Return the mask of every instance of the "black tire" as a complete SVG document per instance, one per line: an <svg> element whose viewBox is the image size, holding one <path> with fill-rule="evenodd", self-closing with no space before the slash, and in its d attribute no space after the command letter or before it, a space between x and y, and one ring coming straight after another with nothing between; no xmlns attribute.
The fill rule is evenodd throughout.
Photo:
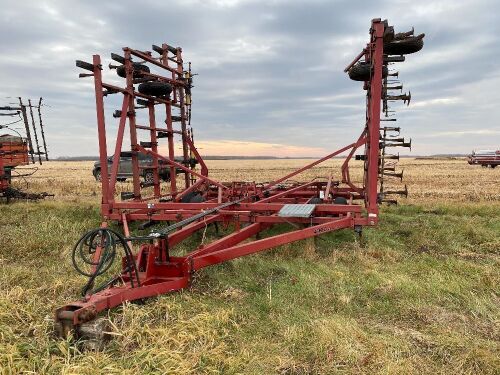
<svg viewBox="0 0 500 375"><path fill-rule="evenodd" d="M145 183L147 184L151 184L154 183L154 175L153 171L149 170L147 171L145 171L144 174L143 178Z"/></svg>
<svg viewBox="0 0 500 375"><path fill-rule="evenodd" d="M12 169L4 169L5 179L7 180L8 184L11 184L12 180Z"/></svg>
<svg viewBox="0 0 500 375"><path fill-rule="evenodd" d="M424 43L422 38L418 37L410 37L410 38L399 40L394 40L388 43L384 43L384 53L388 55L402 55L414 53L420 51L423 47Z"/></svg>
<svg viewBox="0 0 500 375"><path fill-rule="evenodd" d="M168 171L165 172L160 175L161 179L165 182L169 182L171 180L170 177L170 172Z"/></svg>
<svg viewBox="0 0 500 375"><path fill-rule="evenodd" d="M347 199L344 197L335 197L333 201L334 204L338 204L347 205L348 203Z"/></svg>
<svg viewBox="0 0 500 375"><path fill-rule="evenodd" d="M321 198L317 197L314 197L312 198L306 203L311 204L319 204L323 203L323 200Z"/></svg>
<svg viewBox="0 0 500 375"><path fill-rule="evenodd" d="M162 82L154 81L152 82L147 82L141 83L138 87L138 91L143 94L153 96L169 96L172 90L172 86L170 84Z"/></svg>
<svg viewBox="0 0 500 375"><path fill-rule="evenodd" d="M189 203L191 198L196 194L195 192L191 192L187 194L182 197L180 202L183 203Z"/></svg>
<svg viewBox="0 0 500 375"><path fill-rule="evenodd" d="M195 196L191 198L190 203L200 203L205 201L204 197L200 194L199 194L195 195Z"/></svg>
<svg viewBox="0 0 500 375"><path fill-rule="evenodd" d="M101 182L101 169L97 169L94 174L94 176L96 180L96 181Z"/></svg>
<svg viewBox="0 0 500 375"><path fill-rule="evenodd" d="M125 182L126 180L126 178L117 178L117 181L120 182Z"/></svg>
<svg viewBox="0 0 500 375"><path fill-rule="evenodd" d="M134 71L133 74L133 78L139 78L143 77L141 72L145 72L149 73L150 71L149 67L145 65L138 63L133 63L133 67ZM116 70L117 75L123 78L126 78L126 74L125 65L120 65Z"/></svg>
<svg viewBox="0 0 500 375"><path fill-rule="evenodd" d="M200 192L190 192L181 198L181 203L200 203L204 201L206 201L205 200L201 194Z"/></svg>
<svg viewBox="0 0 500 375"><path fill-rule="evenodd" d="M356 81L369 81L371 77L371 64L364 62L359 62L351 67L348 72L349 78ZM388 71L387 67L383 65L382 76L383 78L387 77Z"/></svg>
<svg viewBox="0 0 500 375"><path fill-rule="evenodd" d="M493 169L497 167L497 165L495 164L493 164L489 166Z"/></svg>

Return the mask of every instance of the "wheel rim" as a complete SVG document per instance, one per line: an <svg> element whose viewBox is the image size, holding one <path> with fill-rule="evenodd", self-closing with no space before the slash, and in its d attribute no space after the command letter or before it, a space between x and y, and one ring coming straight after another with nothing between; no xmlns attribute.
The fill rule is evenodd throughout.
<svg viewBox="0 0 500 375"><path fill-rule="evenodd" d="M101 172L100 170L96 172L95 177L97 181L101 181Z"/></svg>

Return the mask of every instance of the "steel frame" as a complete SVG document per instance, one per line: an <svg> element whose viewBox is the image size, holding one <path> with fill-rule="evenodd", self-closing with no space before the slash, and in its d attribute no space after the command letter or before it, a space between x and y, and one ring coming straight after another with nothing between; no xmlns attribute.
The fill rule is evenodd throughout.
<svg viewBox="0 0 500 375"><path fill-rule="evenodd" d="M191 72L183 70L182 49L163 44L161 48L152 46L160 55L154 58L152 54L124 47L123 62L126 68L126 88L103 83L101 59L99 55L94 55L92 64L81 62L76 64L92 72L83 76L94 76L102 183L102 195L101 210L104 221L112 220L122 223L125 236L130 236L129 223L133 221L172 221L180 224L172 231L150 243L141 245L135 257L141 286L132 285L129 275L123 272L122 283L59 308L56 312L59 333L64 335L75 327L96 317L99 312L125 302L175 291L189 286L194 272L202 268L285 244L350 227L361 233L361 227L377 225L379 219L380 137L380 122L383 85L382 71L384 64L384 34L388 26L386 21L373 19L370 30L370 42L348 67L346 71L362 58L373 66L371 78L363 84L366 91L366 122L358 140L269 183L240 182L222 183L209 177L208 168L194 145L187 115L191 109L190 86ZM119 202L115 194L118 159L114 158L111 171L107 171L107 138L104 114L104 95L114 93L124 94L114 152L114 156L121 154L127 121L129 126L133 167L133 199ZM146 72L143 77L173 84L174 90L172 99L140 94L132 86L140 80L133 77L132 56L168 72L168 77ZM170 256L171 249L186 238L211 223L234 223L234 232L209 244L200 246L184 256ZM144 196L141 187L137 154L151 154L156 169L162 160L171 167L170 192L163 194L157 168L154 173L153 196ZM306 182L291 182L290 178L344 153L348 153L341 169L341 181L335 181L333 175ZM361 186L356 185L350 178L349 164L357 150L364 146L364 178ZM286 204L308 204L316 204L310 217L282 217L278 214ZM257 236L264 230L281 223L294 223L288 232L264 238ZM183 163L175 161L173 134L181 134ZM149 113L149 126L136 125L136 110L145 108ZM168 132L167 152L162 152L158 144L157 131ZM164 106L166 128L156 127L157 109ZM174 130L172 120L172 108L180 110L181 130ZM150 130L150 144L138 142L137 129ZM195 190L203 195L204 202L193 202L182 200ZM175 176L175 169L181 169L185 174L182 188ZM200 173L189 162L193 157L200 166ZM137 99L146 100L138 106Z"/></svg>

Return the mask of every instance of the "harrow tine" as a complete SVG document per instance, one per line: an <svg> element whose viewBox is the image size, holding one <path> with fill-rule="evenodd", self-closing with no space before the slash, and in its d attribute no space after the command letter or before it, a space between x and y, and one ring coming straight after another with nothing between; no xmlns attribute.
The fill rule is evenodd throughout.
<svg viewBox="0 0 500 375"><path fill-rule="evenodd" d="M35 163L34 154L34 150L33 145L30 128L29 126L27 112L26 107L23 103L21 97L19 97L19 102L21 109L23 119L25 127L25 129L28 141L29 151L28 149L30 156L32 164L33 163Z"/></svg>
<svg viewBox="0 0 500 375"><path fill-rule="evenodd" d="M404 196L406 199L408 196L408 189L406 183L404 186L404 190L390 190L384 191L384 194L389 195L397 195Z"/></svg>
<svg viewBox="0 0 500 375"><path fill-rule="evenodd" d="M388 90L400 90L402 92L403 87L402 83L401 85L393 86L386 86L385 89Z"/></svg>
<svg viewBox="0 0 500 375"><path fill-rule="evenodd" d="M36 124L33 113L33 107L31 101L31 99L28 99L28 106L30 110L30 115L32 123L34 139L35 139L36 150L35 154L39 155L38 156L38 160L40 165L42 164L41 154L40 150L40 146L38 140L38 136L36 128Z"/></svg>
<svg viewBox="0 0 500 375"><path fill-rule="evenodd" d="M405 62L405 56L401 55L402 56L390 56L384 57L384 63Z"/></svg>
<svg viewBox="0 0 500 375"><path fill-rule="evenodd" d="M404 139L403 137L397 138L396 139L396 135L392 136L394 137L386 138L382 138L380 139L384 142L390 141L388 142L397 142L404 143Z"/></svg>
<svg viewBox="0 0 500 375"><path fill-rule="evenodd" d="M41 110L42 102L42 97L39 98L38 109L39 125L42 138L43 148L45 156L46 161L49 161L48 153L45 135L44 128L42 120Z"/></svg>
<svg viewBox="0 0 500 375"><path fill-rule="evenodd" d="M382 203L386 203L390 205L397 205L398 203L398 201L394 199L380 199L379 202Z"/></svg>
<svg viewBox="0 0 500 375"><path fill-rule="evenodd" d="M400 133L401 128L399 127L386 127L388 126L384 127L381 129L385 132L397 132L398 134L394 136L398 136ZM395 119L390 119L393 120L397 120Z"/></svg>
<svg viewBox="0 0 500 375"><path fill-rule="evenodd" d="M411 100L411 92L407 93L409 94L393 95L385 95L385 99L389 101L391 101L402 100L405 104L409 105Z"/></svg>
<svg viewBox="0 0 500 375"><path fill-rule="evenodd" d="M379 148L394 147L400 147L409 148L411 151L411 138L409 142L393 142L389 139L387 140L392 142L390 143L385 143L381 142L381 147Z"/></svg>
<svg viewBox="0 0 500 375"><path fill-rule="evenodd" d="M399 161L400 159L400 157L398 153L397 155L391 154L385 154L384 157L385 160L395 160Z"/></svg>
<svg viewBox="0 0 500 375"><path fill-rule="evenodd" d="M404 171L399 172L401 173L387 173L383 172L382 175L385 176L390 177L399 178L401 182L403 179L403 173Z"/></svg>

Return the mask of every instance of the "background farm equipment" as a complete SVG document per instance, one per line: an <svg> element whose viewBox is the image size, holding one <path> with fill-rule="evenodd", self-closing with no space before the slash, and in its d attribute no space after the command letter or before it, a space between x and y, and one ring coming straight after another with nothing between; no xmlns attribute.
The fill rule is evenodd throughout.
<svg viewBox="0 0 500 375"><path fill-rule="evenodd" d="M489 166L492 168L496 168L500 163L500 150L478 150L472 152L467 159L469 164L474 165L480 165L485 168Z"/></svg>
<svg viewBox="0 0 500 375"><path fill-rule="evenodd" d="M195 272L205 267L293 242L349 227L361 235L362 228L375 226L379 219L379 203L395 203L394 195L407 195L407 189L386 188L383 181L388 178L402 179L403 174L395 170L399 155L386 153L386 148L411 147L411 142L399 137L399 127L380 127L381 115L389 116L388 102L400 100L409 104L410 95L387 95L395 81L387 79L397 75L388 71L388 64L404 61L404 54L416 52L423 47L423 34L415 37L412 32L396 34L386 21L373 19L370 30L370 40L363 50L345 70L353 80L362 81L366 96L366 121L357 140L277 180L264 182L233 181L219 182L209 176L209 170L195 146L190 125L192 75L190 65L185 69L181 48L168 45L152 46L153 52L124 48L123 55L111 54L111 58L120 65L109 64L125 82L125 88L103 82L102 75L103 66L99 55L94 55L92 62L76 61L77 66L88 71L79 77L93 77L95 87L100 156L102 195L101 212L104 220L101 227L84 234L73 249L72 260L77 271L88 278L81 299L59 308L55 314L57 334L64 336L73 331L79 336L88 336L95 326L92 322L100 312L123 303L183 289L190 285ZM117 196L116 187L119 163L115 156L108 172L107 134L104 116L104 98L109 95L123 96L121 109L115 111L119 122L113 154L132 158L133 190ZM186 254L179 253L175 246L198 231L205 230L209 225L233 228L228 234L208 244L203 243ZM293 180L295 176L335 157L347 153L341 169L341 179L336 179L334 174L304 182ZM139 161L140 155L150 155L153 160L153 180L151 184L141 184L141 167ZM350 178L349 163L354 159L364 161L363 180L358 184ZM131 234L131 222L140 222L142 228L153 227L148 234ZM171 170L169 183L160 180L161 161L167 163ZM111 278L103 277L113 271L117 257L121 257L120 272ZM174 137L181 145L183 161L176 161ZM274 234L267 229L281 224L284 233ZM123 230L111 229L109 220L121 224ZM176 168L185 172L182 180L176 177ZM364 146L364 153L355 156L356 151ZM124 142L127 124L129 139ZM160 117L165 119L163 125L157 124ZM166 145L160 145L161 137L166 139ZM140 132L148 137L140 141ZM141 243L136 250L134 241Z"/></svg>
<svg viewBox="0 0 500 375"><path fill-rule="evenodd" d="M23 169L22 173L15 171L15 167L38 163L42 165L42 158L48 161L48 155L46 141L41 112L42 102L42 98L39 99L38 105L32 105L30 98L28 101L28 105L24 104L21 98L19 98L19 104L15 106L6 106L0 107L0 116L14 118L18 117L18 119L4 124L0 124L0 131L5 134L0 134L0 198L4 198L8 201L12 199L24 199L35 200L40 199L53 194L43 193L27 193L11 186L12 178L22 178L30 175L36 172L36 168L31 170ZM24 136L11 126L17 123L23 123L25 136ZM38 114L38 121L35 120L34 109Z"/></svg>

